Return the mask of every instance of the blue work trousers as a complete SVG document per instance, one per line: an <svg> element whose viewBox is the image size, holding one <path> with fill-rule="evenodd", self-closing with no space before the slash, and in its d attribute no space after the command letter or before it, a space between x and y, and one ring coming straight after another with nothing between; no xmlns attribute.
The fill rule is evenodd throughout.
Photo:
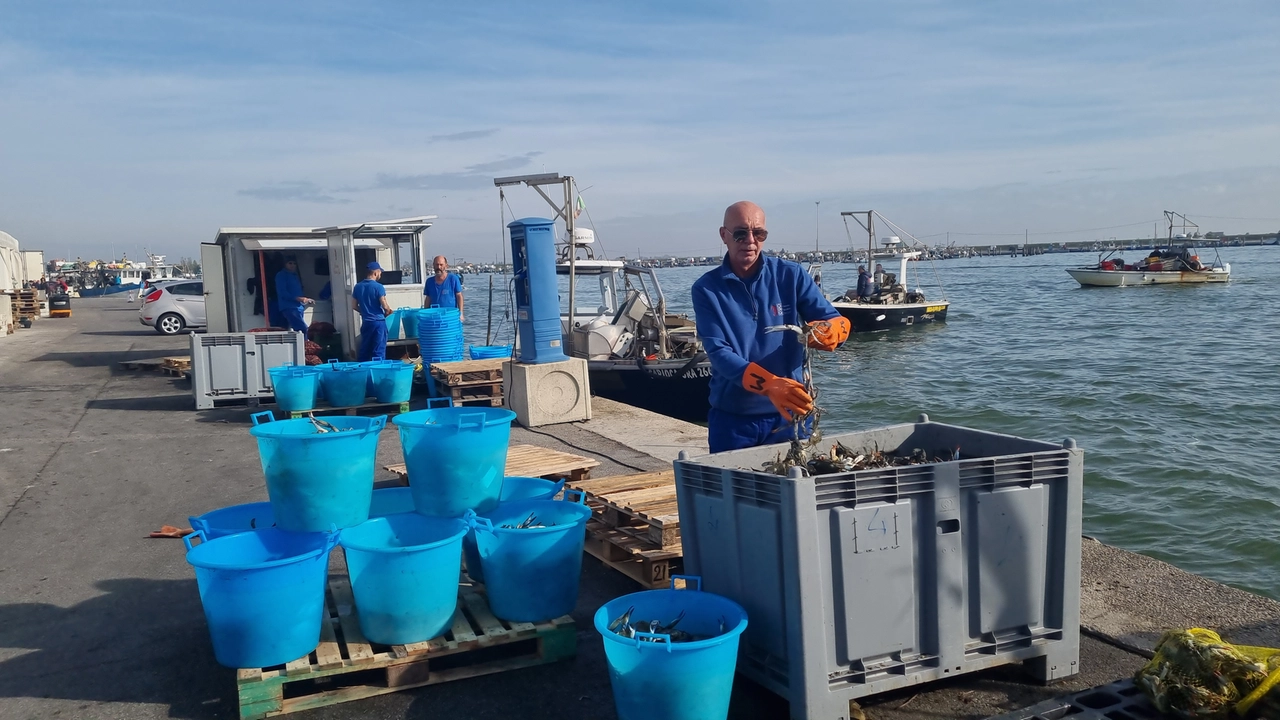
<svg viewBox="0 0 1280 720"><path fill-rule="evenodd" d="M300 307L286 307L281 309L281 313L291 330L307 332L308 328L303 316L303 309Z"/></svg>
<svg viewBox="0 0 1280 720"><path fill-rule="evenodd" d="M385 319L373 320L365 319L362 323L360 332L361 338L358 360L362 362L385 359L388 331Z"/></svg>
<svg viewBox="0 0 1280 720"><path fill-rule="evenodd" d="M711 408L708 417L708 443L712 453L786 442L793 440L793 426L778 413L772 413L765 415L738 415ZM801 429L801 439L807 438L811 428L811 419Z"/></svg>

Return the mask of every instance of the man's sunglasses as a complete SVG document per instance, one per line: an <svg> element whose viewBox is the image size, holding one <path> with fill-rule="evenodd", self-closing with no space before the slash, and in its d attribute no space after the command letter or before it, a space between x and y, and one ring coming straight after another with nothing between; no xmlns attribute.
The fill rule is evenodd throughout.
<svg viewBox="0 0 1280 720"><path fill-rule="evenodd" d="M761 228L750 229L746 228L738 228L733 231L731 235L734 241L738 243L745 243L753 234L758 241L762 243L766 241L768 236L768 230Z"/></svg>

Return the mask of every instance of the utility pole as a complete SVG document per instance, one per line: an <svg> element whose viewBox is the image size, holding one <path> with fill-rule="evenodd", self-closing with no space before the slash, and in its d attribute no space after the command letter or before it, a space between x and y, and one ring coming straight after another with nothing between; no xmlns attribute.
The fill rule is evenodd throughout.
<svg viewBox="0 0 1280 720"><path fill-rule="evenodd" d="M821 200L815 202L815 252L819 252L819 207Z"/></svg>

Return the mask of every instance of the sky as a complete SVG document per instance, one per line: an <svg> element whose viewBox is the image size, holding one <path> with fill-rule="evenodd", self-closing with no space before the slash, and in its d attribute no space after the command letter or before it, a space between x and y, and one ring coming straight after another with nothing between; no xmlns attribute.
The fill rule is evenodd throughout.
<svg viewBox="0 0 1280 720"><path fill-rule="evenodd" d="M758 2L453 2L27 1L0 0L0 228L49 258L151 252L190 258L224 226L323 226L425 214L440 216L427 235L429 249L462 261L490 262L502 254L504 219L551 213L532 189L510 187L501 207L493 177L546 171L574 177L601 245L609 256L718 255L722 210L735 200L752 199L767 211L771 248L840 250L851 244L839 211L875 209L927 243L1051 242L1151 236L1163 210L1183 211L1204 230L1275 232L1280 221L1280 3L1263 2Z"/></svg>

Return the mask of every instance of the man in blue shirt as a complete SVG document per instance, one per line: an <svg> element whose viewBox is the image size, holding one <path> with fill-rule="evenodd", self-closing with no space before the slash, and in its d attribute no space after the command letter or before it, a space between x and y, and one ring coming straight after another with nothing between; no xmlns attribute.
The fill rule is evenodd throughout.
<svg viewBox="0 0 1280 720"><path fill-rule="evenodd" d="M698 333L712 366L708 438L712 453L793 440L792 420L811 411L814 403L802 384L805 349L792 332L766 332L766 327L809 324L815 328L809 346L832 351L849 336L850 322L839 314L798 264L763 255L762 247L768 235L762 208L744 200L728 207L719 233L728 250L721 265L702 276L693 286L692 297Z"/></svg>
<svg viewBox="0 0 1280 720"><path fill-rule="evenodd" d="M458 308L460 321L464 321L463 310L464 303L460 278L456 275L448 272L448 260L443 256L436 256L433 261L435 275L427 280L424 287L423 307L431 307Z"/></svg>
<svg viewBox="0 0 1280 720"><path fill-rule="evenodd" d="M362 362L385 359L388 331L385 317L393 311L387 302L385 289L378 281L383 270L377 262L370 262L366 267L366 278L355 285L352 291L352 308L360 314L362 321L360 332L361 339L358 360Z"/></svg>
<svg viewBox="0 0 1280 720"><path fill-rule="evenodd" d="M297 263L294 257L290 256L286 259L285 268L278 272L275 277L275 283L278 307L286 322L292 330L307 332L307 326L303 316L304 305L314 304L313 300L305 296L300 278L297 272Z"/></svg>
<svg viewBox="0 0 1280 720"><path fill-rule="evenodd" d="M872 292L872 286L871 279L864 266L859 265L858 268L858 275L856 289L856 294L859 301L867 301L871 298Z"/></svg>

